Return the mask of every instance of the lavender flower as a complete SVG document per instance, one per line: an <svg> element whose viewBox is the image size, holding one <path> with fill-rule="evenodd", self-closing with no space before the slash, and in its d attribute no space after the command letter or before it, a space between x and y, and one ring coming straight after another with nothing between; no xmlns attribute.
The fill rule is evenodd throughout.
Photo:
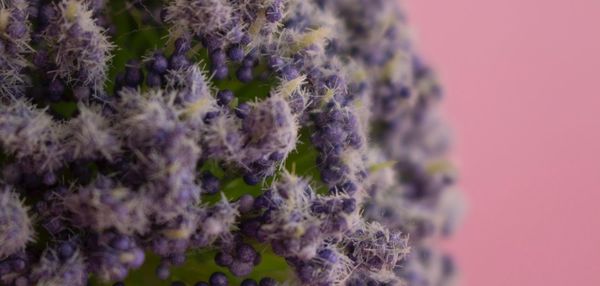
<svg viewBox="0 0 600 286"><path fill-rule="evenodd" d="M206 36L210 36L225 29L231 19L234 8L228 1L222 0L199 1L187 0L173 0L167 7L165 20L173 25L175 35Z"/></svg>
<svg viewBox="0 0 600 286"><path fill-rule="evenodd" d="M32 51L29 45L30 37L30 25L27 19L28 2L23 0L8 0L0 2L0 78L2 78L0 85L0 99L19 97L23 95L25 87L29 84L29 80L23 70L28 64L26 57Z"/></svg>
<svg viewBox="0 0 600 286"><path fill-rule="evenodd" d="M50 21L44 32L44 36L49 53L56 66L56 70L49 71L53 76L62 78L72 85L92 88L99 92L106 81L107 72L113 46L106 37L104 29L97 24L93 16L93 12L85 1L69 0L63 0L55 8L55 16Z"/></svg>
<svg viewBox="0 0 600 286"><path fill-rule="evenodd" d="M42 255L38 264L32 269L29 280L31 282L35 281L36 285L68 285L81 286L86 285L88 274L83 256L71 243L62 243L55 249L46 250Z"/></svg>
<svg viewBox="0 0 600 286"><path fill-rule="evenodd" d="M171 285L227 285L232 284L270 286L288 282L294 285L449 285L455 281L456 268L449 256L438 251L434 242L453 233L462 214L460 193L453 186L457 174L448 157L451 136L437 110L443 95L432 69L414 52L404 14L393 0L208 0L136 1L124 4L117 1L36 1L0 0L0 180L0 281L1 285L88 285L90 276L115 285L140 283L129 273L136 269L149 281L179 279ZM40 232L41 243L31 244L34 228ZM282 271L261 273L272 266ZM109 33L119 48L110 43ZM189 278L182 272L198 274Z"/></svg>
<svg viewBox="0 0 600 286"><path fill-rule="evenodd" d="M23 203L15 192L8 186L2 186L0 193L0 239L3 243L0 247L0 258L3 258L24 249L27 243L33 240L33 229L31 220L28 214L28 209Z"/></svg>
<svg viewBox="0 0 600 286"><path fill-rule="evenodd" d="M72 155L74 160L82 159L89 160L103 158L111 162L117 156L120 151L120 141L115 131L111 129L109 120L102 115L99 107L95 106L88 107L84 105L78 106L79 116L71 120L66 128L69 136L67 140L68 150L72 150Z"/></svg>
<svg viewBox="0 0 600 286"><path fill-rule="evenodd" d="M108 177L99 177L89 186L83 187L76 192L73 192L65 196L63 204L68 211L72 214L72 218L76 224L82 227L88 227L97 232L102 232L113 228L124 234L142 233L146 231L147 225L147 219L148 203L145 197L132 191L125 187L118 185Z"/></svg>
<svg viewBox="0 0 600 286"><path fill-rule="evenodd" d="M43 110L37 108L30 103L22 99L18 99L5 105L0 106L0 144L5 152L17 158L17 163L25 173L41 175L54 171L63 165L64 146L61 145L64 134L61 124L56 122Z"/></svg>

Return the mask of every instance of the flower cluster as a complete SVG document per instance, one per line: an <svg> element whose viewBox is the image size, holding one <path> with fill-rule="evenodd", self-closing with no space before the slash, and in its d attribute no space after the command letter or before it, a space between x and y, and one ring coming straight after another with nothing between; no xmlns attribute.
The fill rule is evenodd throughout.
<svg viewBox="0 0 600 286"><path fill-rule="evenodd" d="M132 276L151 267L151 281L169 281L173 285L223 286L238 282L243 286L269 286L287 282L296 285L450 285L455 282L455 267L450 257L436 249L435 239L452 233L461 215L461 196L453 187L455 173L448 159L449 135L436 109L443 95L433 72L412 48L405 17L393 0L190 0L142 1L46 0L0 0L0 285L87 285L91 283L137 284ZM195 268L198 262L210 264L209 270L188 269L195 277L181 276L178 269ZM283 274L261 271L275 258ZM126 39L134 36L155 46L139 47Z"/></svg>

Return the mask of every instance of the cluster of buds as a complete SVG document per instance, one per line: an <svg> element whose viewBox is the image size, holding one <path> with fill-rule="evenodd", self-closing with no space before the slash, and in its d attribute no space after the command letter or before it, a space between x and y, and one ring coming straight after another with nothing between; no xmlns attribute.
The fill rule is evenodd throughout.
<svg viewBox="0 0 600 286"><path fill-rule="evenodd" d="M455 173L448 159L449 135L436 109L443 95L433 72L412 48L404 15L394 0L213 0L123 1L81 0L0 0L0 285L136 285L140 282L133 277L150 270L143 283L161 283L224 286L237 283L242 286L285 284L322 286L337 285L368 285L447 286L455 282L455 267L450 257L436 249L435 241L452 233L460 217L461 197L453 188ZM273 266L283 271L265 272Z"/></svg>

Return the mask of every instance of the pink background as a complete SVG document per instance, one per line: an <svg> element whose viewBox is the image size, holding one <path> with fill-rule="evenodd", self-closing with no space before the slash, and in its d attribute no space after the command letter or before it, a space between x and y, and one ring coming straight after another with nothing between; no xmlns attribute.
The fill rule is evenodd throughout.
<svg viewBox="0 0 600 286"><path fill-rule="evenodd" d="M464 286L529 286L600 285L600 0L406 0L405 3L421 49L439 71L447 92L445 110L454 127L457 138L456 155L462 175L461 184L469 199L469 211L463 226L449 245L457 255Z"/></svg>

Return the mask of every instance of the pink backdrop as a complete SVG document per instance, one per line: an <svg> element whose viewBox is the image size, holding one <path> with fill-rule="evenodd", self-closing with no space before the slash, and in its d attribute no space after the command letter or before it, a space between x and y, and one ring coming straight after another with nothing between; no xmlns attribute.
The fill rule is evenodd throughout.
<svg viewBox="0 0 600 286"><path fill-rule="evenodd" d="M462 172L461 185L469 198L469 211L463 227L449 245L458 256L464 286L529 286L600 285L600 0L443 0L406 0L411 22L415 29L420 48L439 70L447 92L445 107L457 135L456 155Z"/></svg>

